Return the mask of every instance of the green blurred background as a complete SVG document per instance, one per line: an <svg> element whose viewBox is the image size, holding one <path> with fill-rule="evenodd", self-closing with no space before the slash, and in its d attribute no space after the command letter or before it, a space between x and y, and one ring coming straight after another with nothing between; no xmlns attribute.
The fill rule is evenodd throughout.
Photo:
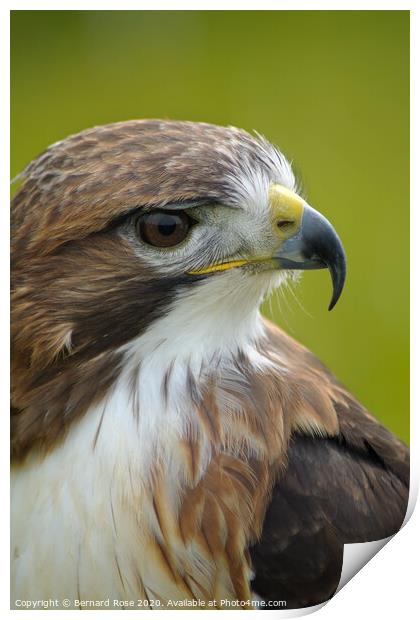
<svg viewBox="0 0 420 620"><path fill-rule="evenodd" d="M153 117L198 120L259 130L292 158L310 203L330 218L343 240L348 256L348 280L342 298L332 313L326 312L331 290L327 272L307 272L293 294L273 298L263 310L300 341L312 349L377 417L407 442L409 435L409 11L242 11L238 12L176 11L12 11L11 51L12 177L49 144L75 132L94 125L126 119Z"/></svg>

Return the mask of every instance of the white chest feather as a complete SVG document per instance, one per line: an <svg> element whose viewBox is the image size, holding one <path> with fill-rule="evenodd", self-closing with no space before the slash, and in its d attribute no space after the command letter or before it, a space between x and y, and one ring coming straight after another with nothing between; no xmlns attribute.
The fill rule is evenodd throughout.
<svg viewBox="0 0 420 620"><path fill-rule="evenodd" d="M150 355L147 362L139 363L128 354L126 367L112 390L101 404L90 410L73 426L64 442L41 460L35 454L12 472L12 599L68 598L72 601L84 599L109 599L122 600L144 598L167 600L201 595L190 582L185 588L170 573L190 564L191 570L210 592L216 569L214 558L210 559L192 544L184 545L175 529L183 488L192 488L205 473L212 457L212 446L194 410L192 391L201 389L199 381L192 383L194 377L207 375L200 367L204 361L198 356L168 362L162 357ZM223 380L218 391L218 406L223 413L221 420L226 452L231 454L246 453L258 455L262 448L244 431L239 433L235 425L242 408L229 391L223 391L223 382L236 381L230 359L213 354L213 362ZM200 446L192 475L190 459L186 459L182 447L186 440ZM219 596L234 596L230 580L220 580ZM266 362L251 347L248 352L258 365ZM161 553L173 555L162 569ZM172 550L164 550L168 537L172 542ZM175 517L162 523L162 513ZM163 509L156 509L157 494Z"/></svg>

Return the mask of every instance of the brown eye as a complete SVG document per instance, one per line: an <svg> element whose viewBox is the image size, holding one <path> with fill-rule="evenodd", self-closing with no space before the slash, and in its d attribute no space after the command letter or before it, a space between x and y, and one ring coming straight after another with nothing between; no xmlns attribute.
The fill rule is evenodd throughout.
<svg viewBox="0 0 420 620"><path fill-rule="evenodd" d="M157 210L152 212L141 215L136 223L136 230L138 235L142 240L150 245L157 247L169 247L177 245L183 241L187 236L190 229L194 222L185 212L181 211L173 212Z"/></svg>

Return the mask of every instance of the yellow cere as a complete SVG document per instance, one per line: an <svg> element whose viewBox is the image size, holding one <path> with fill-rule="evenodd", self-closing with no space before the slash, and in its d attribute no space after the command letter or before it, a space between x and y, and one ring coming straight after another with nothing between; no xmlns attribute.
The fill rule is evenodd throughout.
<svg viewBox="0 0 420 620"><path fill-rule="evenodd" d="M303 199L291 190L279 184L272 184L269 189L269 202L273 220L273 226L278 236L282 239L287 238L294 234L300 226L304 207L304 203Z"/></svg>

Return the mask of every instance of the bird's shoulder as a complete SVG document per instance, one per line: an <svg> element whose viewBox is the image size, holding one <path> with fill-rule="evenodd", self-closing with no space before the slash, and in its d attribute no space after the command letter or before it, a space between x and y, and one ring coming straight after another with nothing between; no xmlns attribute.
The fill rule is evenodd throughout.
<svg viewBox="0 0 420 620"><path fill-rule="evenodd" d="M408 481L409 450L406 445L380 423L334 375L318 357L282 330L266 319L265 326L267 336L271 349L282 354L286 353L292 377L300 374L303 381L307 375L312 374L317 377L317 388L326 391L332 401L338 424L338 430L335 435L329 438L332 446L341 448L363 457L381 462L386 469L393 472L403 480ZM290 446L293 451L294 442L300 437L305 438L305 433L295 433L292 437Z"/></svg>

